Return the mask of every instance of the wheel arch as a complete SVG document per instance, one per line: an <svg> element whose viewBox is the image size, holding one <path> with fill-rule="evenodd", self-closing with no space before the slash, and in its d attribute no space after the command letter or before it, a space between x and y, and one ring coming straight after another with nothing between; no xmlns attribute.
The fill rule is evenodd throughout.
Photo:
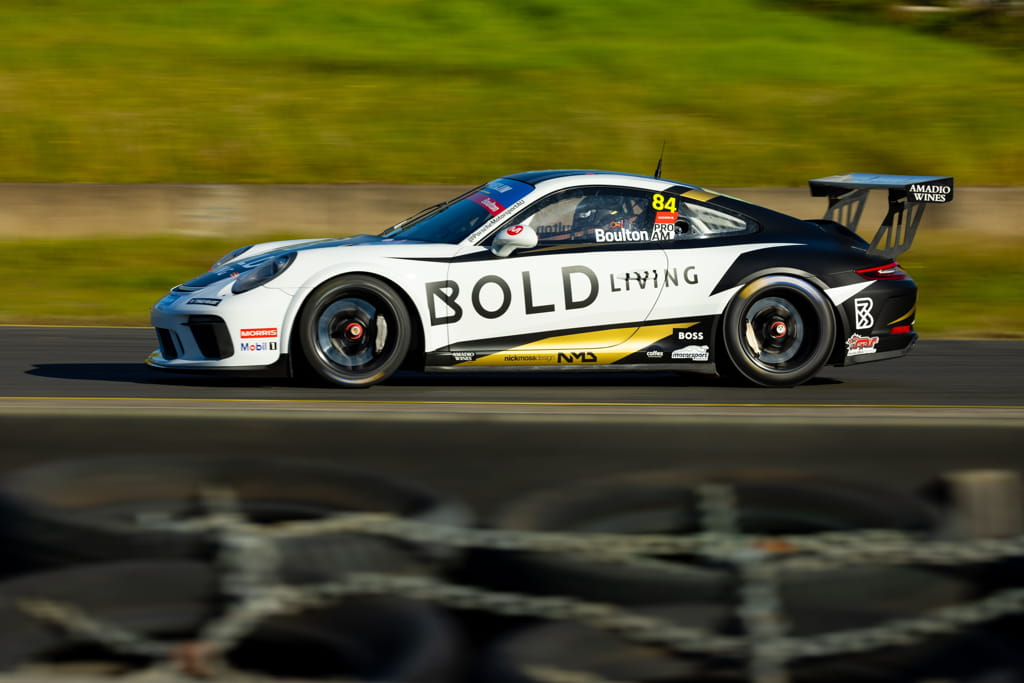
<svg viewBox="0 0 1024 683"><path fill-rule="evenodd" d="M776 276L789 276L804 280L820 289L832 310L836 324L832 350L825 364L833 364L842 360L843 341L849 336L850 322L844 307L835 303L828 295L829 285L820 277L804 269L789 267L771 267L749 273L740 281L734 284L736 291L717 317L715 325L716 340L715 359L716 367L721 360L719 353L725 353L724 348L720 348L720 341L723 335L727 311L742 291L749 285L762 278Z"/></svg>
<svg viewBox="0 0 1024 683"><path fill-rule="evenodd" d="M403 367L409 365L411 360L419 358L413 365L421 368L425 343L425 334L420 314L411 295L396 279L372 270L359 269L341 272L322 279L314 285L303 289L303 294L296 301L289 312L285 334L285 343L289 353L291 374L296 375L296 363L303 364L307 362L302 347L300 335L295 333L298 323L314 291L326 283L346 277L368 277L379 281L394 290L406 307L412 324L412 341L403 361Z"/></svg>
<svg viewBox="0 0 1024 683"><path fill-rule="evenodd" d="M830 365L841 352L840 344L848 323L847 318L841 306L837 306L828 293L830 286L820 277L803 269L788 267L773 267L753 272L734 284L735 292L729 299L718 316L715 325L714 360L715 368L719 375L735 379L740 374L764 387L770 385L754 379L745 371L738 370L740 361L733 356L727 336L733 308L742 305L742 298L750 287L757 286L750 296L757 297L760 293L777 286L802 290L808 301L819 298L831 316L831 339L826 335L822 340L827 342L828 350L821 365ZM796 382L801 384L815 374ZM815 291L805 291L808 286ZM785 384L774 386L795 386Z"/></svg>

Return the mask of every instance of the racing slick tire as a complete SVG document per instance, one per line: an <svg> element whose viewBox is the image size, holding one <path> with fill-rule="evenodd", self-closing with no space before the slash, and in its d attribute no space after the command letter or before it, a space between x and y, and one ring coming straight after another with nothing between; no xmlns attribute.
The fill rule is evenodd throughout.
<svg viewBox="0 0 1024 683"><path fill-rule="evenodd" d="M529 532L690 535L704 530L698 486L705 483L729 484L734 492L737 518L742 533L766 536L872 529L899 530L927 537L936 536L943 520L938 510L918 496L885 487L790 472L699 473L682 470L656 470L597 479L528 494L503 506L491 519L491 526L500 530ZM685 554L621 562L588 557L580 553L489 551L471 552L466 561L469 579L498 589L547 595L569 595L588 600L637 605L734 599L739 574L734 567ZM778 585L783 603L795 607L809 606L877 608L909 613L928 607L952 604L976 595L978 588L967 579L933 569L855 565L822 570L788 570Z"/></svg>
<svg viewBox="0 0 1024 683"><path fill-rule="evenodd" d="M836 331L835 315L829 301L819 289L803 279L786 275L773 275L759 278L744 286L730 304L723 318L721 339L724 353L719 353L719 371L723 376L766 387L789 387L798 385L814 377L826 362L834 346Z"/></svg>
<svg viewBox="0 0 1024 683"><path fill-rule="evenodd" d="M89 637L57 627L26 612L21 601L31 599L51 601L76 608L86 616L162 642L183 644L170 655L173 662L198 669L217 664L204 659L200 633L228 609L216 570L206 563L186 561L154 561L94 564L27 575L0 582L0 670L9 671L33 662L48 662L58 672L61 664L80 667L86 662L140 671L152 663L145 658L113 654L98 645L89 646ZM260 621L226 653L226 664L235 671L294 679L445 682L458 679L464 657L462 639L449 616L435 607L410 600L386 597L352 596L290 615L270 616ZM54 674L38 680L63 678Z"/></svg>
<svg viewBox="0 0 1024 683"><path fill-rule="evenodd" d="M382 513L413 520L451 526L468 526L474 515L461 502L407 481L347 470L333 464L299 459L246 456L152 456L113 456L50 461L10 471L0 477L0 541L10 562L21 571L86 562L138 559L213 559L221 549L216 537L200 531L187 533L161 528L159 524L209 514L200 497L203 489L217 487L235 495L239 514L255 523L315 520L347 512ZM339 532L278 539L283 576L293 582L315 581L352 570L430 572L450 564L457 556L449 550L398 542L368 535Z"/></svg>
<svg viewBox="0 0 1024 683"><path fill-rule="evenodd" d="M298 332L305 361L316 374L330 383L348 387L365 387L384 381L402 365L412 344L413 325L404 301L394 289L377 278L358 275L346 275L328 281L316 288L305 303L299 318Z"/></svg>

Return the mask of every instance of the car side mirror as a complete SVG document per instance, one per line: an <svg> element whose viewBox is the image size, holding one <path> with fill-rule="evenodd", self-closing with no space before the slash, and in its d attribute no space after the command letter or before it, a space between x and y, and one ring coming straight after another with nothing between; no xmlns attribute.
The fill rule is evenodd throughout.
<svg viewBox="0 0 1024 683"><path fill-rule="evenodd" d="M532 228L521 225L514 225L500 231L492 240L491 251L497 256L503 258L508 256L518 249L526 249L535 247L538 242L538 236Z"/></svg>

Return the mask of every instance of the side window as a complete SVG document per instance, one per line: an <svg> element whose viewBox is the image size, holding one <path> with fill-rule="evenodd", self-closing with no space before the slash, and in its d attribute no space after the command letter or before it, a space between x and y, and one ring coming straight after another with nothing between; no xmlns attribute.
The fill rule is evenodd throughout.
<svg viewBox="0 0 1024 683"><path fill-rule="evenodd" d="M593 244L652 241L654 217L650 193L638 190L607 187L593 188L578 188L557 193L541 201L514 219L514 223L534 228L538 235L538 246L554 246L566 244Z"/></svg>
<svg viewBox="0 0 1024 683"><path fill-rule="evenodd" d="M697 239L730 235L737 235L752 232L756 229L756 223L747 217L720 208L680 199L678 203L678 214L675 230L675 239Z"/></svg>

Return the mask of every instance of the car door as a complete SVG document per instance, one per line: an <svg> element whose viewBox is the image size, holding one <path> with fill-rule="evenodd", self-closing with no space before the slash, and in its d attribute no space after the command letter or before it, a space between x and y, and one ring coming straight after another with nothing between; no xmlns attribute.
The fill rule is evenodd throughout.
<svg viewBox="0 0 1024 683"><path fill-rule="evenodd" d="M518 226L531 229L539 235L537 245L500 258L490 252L488 239L482 245L465 247L451 262L443 291L436 292L431 307L432 320L440 320L447 327L450 350L478 355L528 347L529 352L566 350L574 353L536 356L537 362L596 362L596 355L585 351L613 347L629 339L654 308L666 278L667 257L656 231L652 192L626 188L594 187L564 190L540 199L506 222L496 232Z"/></svg>

